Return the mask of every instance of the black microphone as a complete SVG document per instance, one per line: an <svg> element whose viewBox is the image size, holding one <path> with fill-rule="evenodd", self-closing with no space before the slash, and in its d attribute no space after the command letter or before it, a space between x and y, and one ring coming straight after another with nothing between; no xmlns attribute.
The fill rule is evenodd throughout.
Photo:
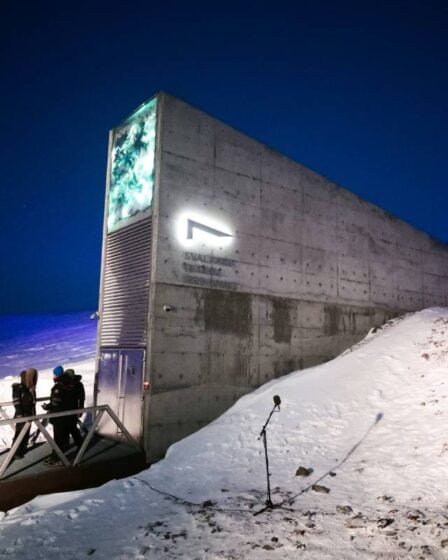
<svg viewBox="0 0 448 560"><path fill-rule="evenodd" d="M279 409L280 410L281 399L280 398L278 395L275 395L273 398L274 403Z"/></svg>

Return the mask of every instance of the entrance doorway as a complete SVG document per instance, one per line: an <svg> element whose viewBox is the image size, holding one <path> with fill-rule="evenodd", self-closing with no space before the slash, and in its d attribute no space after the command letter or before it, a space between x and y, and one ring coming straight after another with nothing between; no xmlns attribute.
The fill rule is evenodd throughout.
<svg viewBox="0 0 448 560"><path fill-rule="evenodd" d="M139 442L142 434L143 375L145 360L145 349L132 349L102 348L100 353L96 391L96 405L108 404L129 432ZM99 425L98 432L104 436L121 439L119 430L116 424L105 415Z"/></svg>

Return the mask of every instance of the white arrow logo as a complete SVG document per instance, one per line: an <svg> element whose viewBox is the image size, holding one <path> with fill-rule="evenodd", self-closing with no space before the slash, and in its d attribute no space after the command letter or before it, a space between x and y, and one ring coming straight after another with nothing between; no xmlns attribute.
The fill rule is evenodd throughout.
<svg viewBox="0 0 448 560"><path fill-rule="evenodd" d="M229 234L210 227L190 219L187 219L187 239L193 239L193 232L195 229L200 230L214 236L219 237L234 237Z"/></svg>

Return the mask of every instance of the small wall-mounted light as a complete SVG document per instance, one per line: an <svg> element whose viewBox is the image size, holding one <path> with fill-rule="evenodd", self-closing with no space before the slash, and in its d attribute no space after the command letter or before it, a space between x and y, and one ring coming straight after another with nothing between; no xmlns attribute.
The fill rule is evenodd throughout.
<svg viewBox="0 0 448 560"><path fill-rule="evenodd" d="M172 311L172 307L169 305L165 304L164 306L163 304L163 309L165 312L169 312Z"/></svg>

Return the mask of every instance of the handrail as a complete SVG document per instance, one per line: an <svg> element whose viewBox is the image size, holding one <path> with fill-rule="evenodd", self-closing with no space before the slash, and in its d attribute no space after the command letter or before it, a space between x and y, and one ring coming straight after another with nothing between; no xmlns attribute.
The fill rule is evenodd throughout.
<svg viewBox="0 0 448 560"><path fill-rule="evenodd" d="M8 419L0 420L0 426L10 424L15 424L24 422L29 421L38 420L55 417L67 416L80 414L85 412L92 411L96 409L101 409L102 407L106 407L109 405L103 405L96 407L95 406L84 408L74 409L67 411L56 412L50 413L45 413L37 415L29 416L25 416L13 418Z"/></svg>
<svg viewBox="0 0 448 560"><path fill-rule="evenodd" d="M14 401L9 401L5 402L0 402L0 408L4 406L14 406ZM50 400L50 396L46 397L39 397L35 399L35 402Z"/></svg>
<svg viewBox="0 0 448 560"><path fill-rule="evenodd" d="M85 408L77 409L66 411L0 420L0 426L7 425L14 426L19 423L23 423L23 427L0 468L0 479L1 479L14 458L15 454L27 432L29 427L34 423L39 431L41 432L53 450L58 456L65 466L75 466L79 464L94 434L96 428L100 422L103 415L107 413L120 430L124 436L132 446L141 449L139 443L132 437L118 417L111 409L109 405L99 405ZM95 414L95 418L74 460L71 464L65 454L56 443L44 426L41 421L45 419L76 415L91 411Z"/></svg>
<svg viewBox="0 0 448 560"><path fill-rule="evenodd" d="M4 402L0 403L0 417L7 419L11 418L5 411L3 407L13 407L14 405L14 401L6 401L8 402ZM35 399L35 402L38 402L50 400L50 396L46 397L39 397ZM11 427L14 431L14 427L12 424Z"/></svg>

